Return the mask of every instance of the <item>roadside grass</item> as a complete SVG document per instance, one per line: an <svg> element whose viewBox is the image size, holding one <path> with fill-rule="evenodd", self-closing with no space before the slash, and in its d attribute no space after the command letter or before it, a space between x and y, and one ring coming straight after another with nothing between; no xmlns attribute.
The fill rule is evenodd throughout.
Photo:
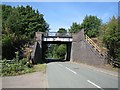
<svg viewBox="0 0 120 90"><path fill-rule="evenodd" d="M33 72L44 72L45 74L47 65L45 64L36 64L38 65L34 65L33 68Z"/></svg>
<svg viewBox="0 0 120 90"><path fill-rule="evenodd" d="M116 67L111 66L113 65L107 64L102 68L106 68L105 69L118 72L120 69L120 68Z"/></svg>

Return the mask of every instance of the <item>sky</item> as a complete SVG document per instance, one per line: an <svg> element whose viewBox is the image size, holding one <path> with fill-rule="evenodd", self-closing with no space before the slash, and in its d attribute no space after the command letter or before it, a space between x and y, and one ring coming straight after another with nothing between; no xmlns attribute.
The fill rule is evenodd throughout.
<svg viewBox="0 0 120 90"><path fill-rule="evenodd" d="M69 29L73 22L77 22L77 23L81 24L86 15L92 15L96 16L101 19L103 23L104 23L108 22L113 15L116 16L118 15L118 2L4 2L1 4L4 4L13 6L17 7L15 6L21 5L25 6L28 5L32 6L34 10L37 10L38 9L40 13L44 15L44 18L49 25L50 27L50 31L53 32L58 31L60 27L61 28Z"/></svg>

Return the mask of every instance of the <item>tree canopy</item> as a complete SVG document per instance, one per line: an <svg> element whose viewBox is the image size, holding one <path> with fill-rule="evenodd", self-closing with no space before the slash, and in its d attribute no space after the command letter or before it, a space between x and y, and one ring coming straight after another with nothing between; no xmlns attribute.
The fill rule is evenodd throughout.
<svg viewBox="0 0 120 90"><path fill-rule="evenodd" d="M95 16L89 15L91 16L86 16L81 24L81 29L82 27L85 31L85 35L86 34L90 37L96 37L98 35L100 26L101 24L101 20L96 16Z"/></svg>
<svg viewBox="0 0 120 90"><path fill-rule="evenodd" d="M48 45L50 46L48 50L47 56L51 58L60 59L64 59L65 58L66 50L66 45L64 44L50 44L52 45ZM60 36L63 35L65 35L67 32L68 31L64 28L58 28L60 29L56 32L58 32Z"/></svg>
<svg viewBox="0 0 120 90"><path fill-rule="evenodd" d="M73 21L72 26L71 25L69 29L68 29L70 33L76 33L80 31L81 29L80 28L80 24L77 24L75 21L74 23Z"/></svg>
<svg viewBox="0 0 120 90"><path fill-rule="evenodd" d="M64 28L58 28L60 29L56 32L61 33L67 33L67 30Z"/></svg>
<svg viewBox="0 0 120 90"><path fill-rule="evenodd" d="M21 47L26 43L33 38L34 38L35 32L39 31L44 32L48 31L49 29L49 25L48 25L43 17L43 14L39 13L39 11L37 10L33 10L33 8L28 5L26 7L22 6L13 7L5 5L2 5L2 47L3 51L2 54L2 58L11 59L14 57L15 53L15 51L20 50ZM9 52L9 56L8 54Z"/></svg>
<svg viewBox="0 0 120 90"><path fill-rule="evenodd" d="M57 36L65 36L67 32L68 31L64 28L59 28L59 30L57 32Z"/></svg>
<svg viewBox="0 0 120 90"><path fill-rule="evenodd" d="M106 46L109 51L109 53L108 51L109 55L113 57L113 59L115 59L120 60L120 32L118 28L118 19L113 16L110 20L106 25L106 27L104 31L103 42L104 42Z"/></svg>

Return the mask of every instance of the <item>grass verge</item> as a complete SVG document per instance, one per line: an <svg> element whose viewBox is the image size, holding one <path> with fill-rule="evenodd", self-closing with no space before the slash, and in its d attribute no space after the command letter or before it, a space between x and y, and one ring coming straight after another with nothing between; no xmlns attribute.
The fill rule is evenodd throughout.
<svg viewBox="0 0 120 90"><path fill-rule="evenodd" d="M44 72L45 74L47 65L45 64L38 64L33 66L33 71L36 72Z"/></svg>

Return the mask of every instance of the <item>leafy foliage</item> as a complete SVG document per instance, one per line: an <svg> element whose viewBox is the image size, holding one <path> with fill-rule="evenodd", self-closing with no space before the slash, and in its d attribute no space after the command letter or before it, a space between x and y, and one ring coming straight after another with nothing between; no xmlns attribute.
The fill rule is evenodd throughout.
<svg viewBox="0 0 120 90"><path fill-rule="evenodd" d="M104 42L109 51L109 53L108 51L109 55L113 57L113 59L115 59L120 60L120 32L118 28L118 19L117 19L113 16L110 20L106 25L105 33L103 39Z"/></svg>
<svg viewBox="0 0 120 90"><path fill-rule="evenodd" d="M9 62L5 59L3 60L2 61L2 70L1 75L4 76L14 76L24 74L26 73L37 72L41 71L45 72L46 67L47 66L42 64L34 65L34 67L31 63L27 63L25 59L19 60L19 62L16 62L15 60L10 63L11 62Z"/></svg>
<svg viewBox="0 0 120 90"><path fill-rule="evenodd" d="M60 59L64 59L65 58L66 50L66 45L62 44L52 44L54 45L50 44L49 47L47 54L47 57L51 58ZM60 36L66 35L67 31L67 30L63 28L59 28L59 30L57 32L59 35Z"/></svg>
<svg viewBox="0 0 120 90"><path fill-rule="evenodd" d="M29 63L29 65L32 67L29 67L27 62L25 61L28 61L24 59L20 60L19 59L18 52L16 52L16 58L13 59L13 61L9 61L9 63L6 59L2 60L2 74L1 72L2 76L11 76L18 75L26 73L33 72L32 66L33 68L32 64Z"/></svg>
<svg viewBox="0 0 120 90"><path fill-rule="evenodd" d="M59 30L57 32L57 36L65 36L67 34L67 30L64 28L59 28Z"/></svg>
<svg viewBox="0 0 120 90"><path fill-rule="evenodd" d="M64 28L58 28L60 29L56 32L61 33L67 33L67 30Z"/></svg>
<svg viewBox="0 0 120 90"><path fill-rule="evenodd" d="M34 37L35 32L39 31L44 32L48 31L49 30L49 26L46 22L43 17L43 14L41 14L37 11L39 10L33 10L32 7L28 6L28 4L25 8L24 6L13 7L5 5L2 5L2 45L3 43L2 47L3 51L2 54L2 58L11 59L14 57L15 57L15 51L20 50L23 45L24 45L33 39ZM9 56L8 54L9 52Z"/></svg>
<svg viewBox="0 0 120 90"><path fill-rule="evenodd" d="M61 45L51 45L51 48L54 46L53 50L52 51L52 57L56 59L64 59L65 58L66 50L66 45L65 44L61 44Z"/></svg>
<svg viewBox="0 0 120 90"><path fill-rule="evenodd" d="M74 23L73 21L72 26L70 26L70 29L68 29L70 33L76 33L80 31L80 24L77 24L75 21Z"/></svg>
<svg viewBox="0 0 120 90"><path fill-rule="evenodd" d="M46 57L53 58L53 50L55 46L55 44L49 44L48 47L48 49L46 53Z"/></svg>
<svg viewBox="0 0 120 90"><path fill-rule="evenodd" d="M98 17L97 19L97 16L93 16L89 15L91 16L86 16L83 21L81 25L81 29L82 27L85 31L85 35L86 34L90 37L96 37L98 35L101 23L101 21Z"/></svg>
<svg viewBox="0 0 120 90"><path fill-rule="evenodd" d="M65 58L66 50L66 45L62 44L60 45L59 46L56 51L57 57L61 59L64 59Z"/></svg>

